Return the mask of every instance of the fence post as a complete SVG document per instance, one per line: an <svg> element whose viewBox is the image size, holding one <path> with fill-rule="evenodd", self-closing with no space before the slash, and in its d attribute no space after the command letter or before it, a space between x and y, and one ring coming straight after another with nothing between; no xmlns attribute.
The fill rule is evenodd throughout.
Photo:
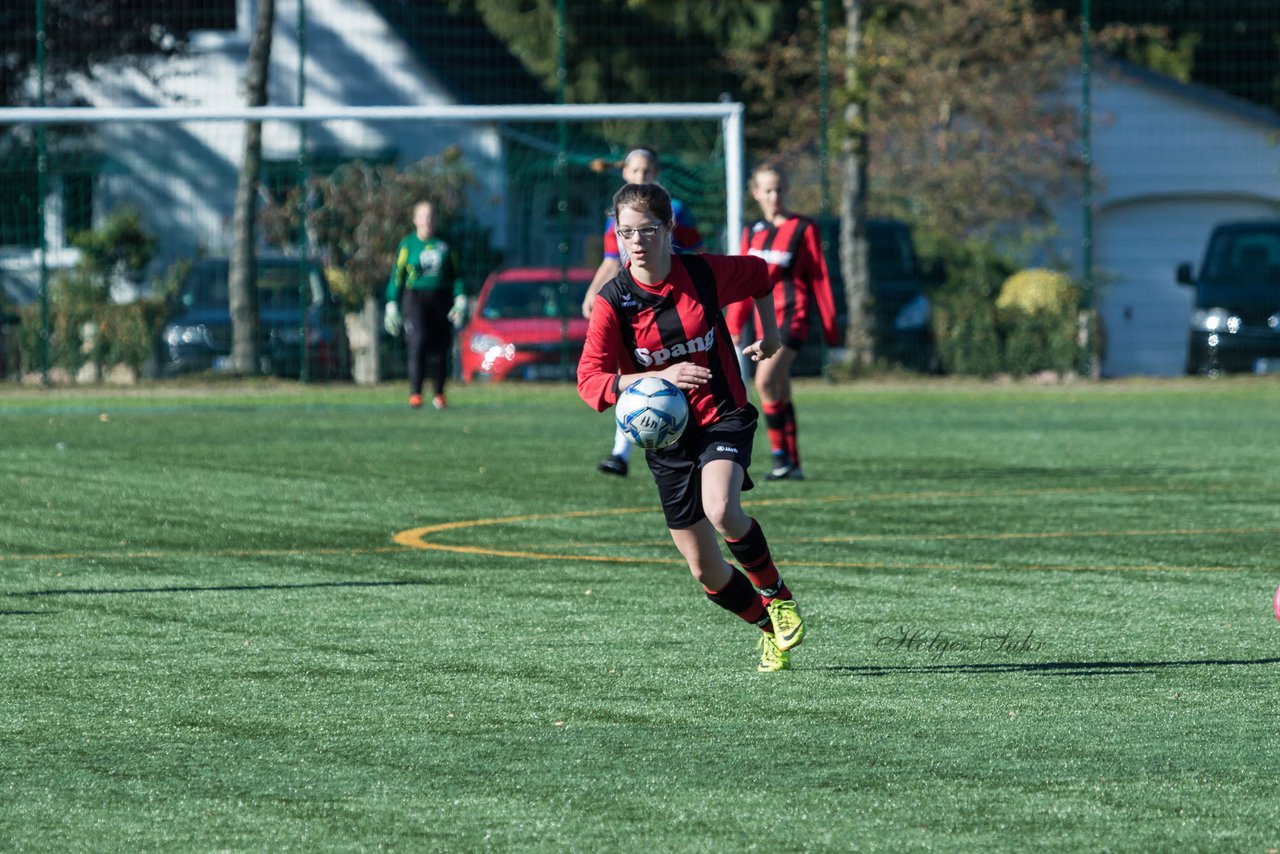
<svg viewBox="0 0 1280 854"><path fill-rule="evenodd" d="M41 324L39 332L40 348L41 380L44 385L49 385L50 356L49 351L50 327L49 276L47 259L46 212L46 197L48 185L48 160L46 126L40 123L37 127L37 201L40 310ZM46 25L44 0L36 0L37 106L43 108L45 104Z"/></svg>
<svg viewBox="0 0 1280 854"><path fill-rule="evenodd" d="M1081 101L1082 170L1082 299L1085 318L1083 333L1083 345L1088 373L1092 376L1096 375L1098 367L1095 363L1094 346L1095 342L1094 319L1093 224L1092 173L1093 168L1091 98L1091 0L1082 0L1081 15L1081 78L1082 82Z"/></svg>
<svg viewBox="0 0 1280 854"><path fill-rule="evenodd" d="M298 122L299 140L297 158L297 178L299 187L298 278L300 316L300 366L299 377L300 383L305 385L309 379L308 348L308 310L310 295L308 284L307 217L307 164L306 151L307 129L305 122ZM306 0L297 0L296 35L298 50L297 91L296 101L299 108L305 106L305 14Z"/></svg>

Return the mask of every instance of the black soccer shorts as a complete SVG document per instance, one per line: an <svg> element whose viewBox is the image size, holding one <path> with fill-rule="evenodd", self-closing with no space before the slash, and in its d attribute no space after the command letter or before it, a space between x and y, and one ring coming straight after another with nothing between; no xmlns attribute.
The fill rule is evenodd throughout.
<svg viewBox="0 0 1280 854"><path fill-rule="evenodd" d="M705 428L690 426L676 443L664 449L646 452L645 457L656 484L668 528L678 530L690 528L706 517L702 503L701 480L702 466L713 460L727 459L737 462L744 471L743 491L752 489L754 484L748 472L758 417L758 410L750 403Z"/></svg>

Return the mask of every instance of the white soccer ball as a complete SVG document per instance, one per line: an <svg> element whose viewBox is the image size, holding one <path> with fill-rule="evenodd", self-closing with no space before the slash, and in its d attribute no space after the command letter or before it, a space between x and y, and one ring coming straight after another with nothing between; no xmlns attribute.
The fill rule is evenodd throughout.
<svg viewBox="0 0 1280 854"><path fill-rule="evenodd" d="M642 377L622 391L615 406L615 418L619 427L635 446L649 450L664 448L678 440L688 424L689 414L688 404L684 395L676 385L658 377Z"/></svg>

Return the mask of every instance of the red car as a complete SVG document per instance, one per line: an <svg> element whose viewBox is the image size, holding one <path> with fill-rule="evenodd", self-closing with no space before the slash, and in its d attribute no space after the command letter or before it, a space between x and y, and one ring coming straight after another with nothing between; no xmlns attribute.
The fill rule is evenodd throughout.
<svg viewBox="0 0 1280 854"><path fill-rule="evenodd" d="M558 267L533 267L502 270L490 275L484 284L461 336L461 368L463 381L516 379L535 380L573 379L586 336L587 322L582 316L581 306L594 274L593 270L581 268L567 270L567 288L562 288L562 273Z"/></svg>

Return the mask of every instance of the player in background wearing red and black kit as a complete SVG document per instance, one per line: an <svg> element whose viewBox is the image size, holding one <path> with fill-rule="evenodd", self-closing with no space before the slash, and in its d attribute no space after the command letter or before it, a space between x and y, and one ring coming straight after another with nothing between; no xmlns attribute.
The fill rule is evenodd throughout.
<svg viewBox="0 0 1280 854"><path fill-rule="evenodd" d="M614 218L610 215L606 221L603 239L603 257L584 298L582 309L583 317L590 318L595 296L603 285L617 275L621 268L621 257ZM643 184L656 182L660 171L659 156L652 147L642 146L629 152L620 165L624 183ZM703 241L691 212L678 201L672 199L674 222L671 245L675 253L699 253L703 251ZM625 433L618 429L614 435L613 446L609 455L599 462L597 467L600 472L625 477L628 473L631 445Z"/></svg>
<svg viewBox="0 0 1280 854"><path fill-rule="evenodd" d="M711 601L759 628L760 671L777 671L790 667L790 650L801 642L806 631L789 588L780 577L762 528L741 506L741 491L753 487L748 471L758 412L748 401L737 359L722 314L722 306L753 299L763 312L761 338L742 348L747 357L764 363L778 351L780 343L771 308L767 265L753 257L673 254L670 240L675 221L669 194L657 184L627 184L614 195L614 208L625 267L597 293L578 370L578 391L583 400L600 412L616 403L621 389L649 374L668 380L684 391L690 404L690 423L677 443L644 455L656 483L670 536ZM720 538L742 567L742 571L724 561Z"/></svg>
<svg viewBox="0 0 1280 854"><path fill-rule="evenodd" d="M828 347L839 344L833 296L817 223L787 210L785 203L786 177L778 165L767 164L756 169L751 180L751 192L764 217L744 231L741 252L766 260L771 281L775 283L773 302L783 347L777 357L757 366L755 380L772 450L772 468L766 480L803 479L798 442L798 427L792 395L791 367L808 336L811 312L818 310ZM725 315L736 344L752 315L751 305L740 303L730 306Z"/></svg>

